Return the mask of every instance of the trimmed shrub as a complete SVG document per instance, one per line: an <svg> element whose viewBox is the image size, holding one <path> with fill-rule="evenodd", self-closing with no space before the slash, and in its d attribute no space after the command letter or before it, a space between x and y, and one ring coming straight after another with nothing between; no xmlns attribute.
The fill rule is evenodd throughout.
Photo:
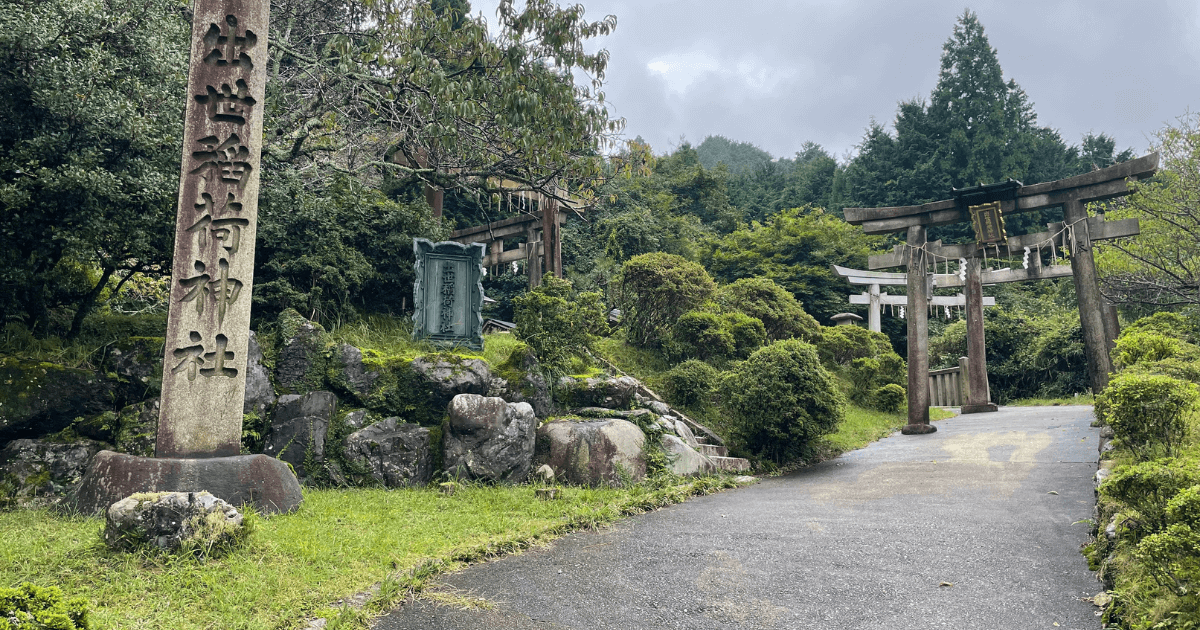
<svg viewBox="0 0 1200 630"><path fill-rule="evenodd" d="M1144 461L1160 455L1172 456L1176 453L1187 431L1186 418L1195 408L1200 396L1195 384L1166 376L1140 374L1123 372L1114 377L1096 400L1095 409L1097 417L1111 425L1115 436L1139 459Z"/></svg>
<svg viewBox="0 0 1200 630"><path fill-rule="evenodd" d="M1137 520L1142 526L1139 530L1144 534L1164 530L1168 521L1168 505L1183 490L1200 483L1200 471L1195 470L1194 466L1188 466L1171 458L1156 460L1118 468L1100 487L1101 495L1115 499L1138 511ZM1180 500L1183 505L1176 507L1176 514L1187 515L1187 498Z"/></svg>
<svg viewBox="0 0 1200 630"><path fill-rule="evenodd" d="M876 389L873 396L873 407L878 410L891 413L901 412L905 409L907 400L905 390L901 385L890 383Z"/></svg>
<svg viewBox="0 0 1200 630"><path fill-rule="evenodd" d="M805 312L802 305L793 294L770 278L762 277L740 279L717 290L717 301L726 309L738 311L761 321L767 338L775 341L794 337L814 343L821 335L821 327L815 319Z"/></svg>
<svg viewBox="0 0 1200 630"><path fill-rule="evenodd" d="M1178 313L1162 311L1140 319L1126 326L1121 332L1121 338L1131 335L1146 332L1154 332L1194 344L1200 344L1200 322L1194 317L1189 317Z"/></svg>
<svg viewBox="0 0 1200 630"><path fill-rule="evenodd" d="M15 588L0 587L0 630L41 630L85 630L91 627L88 618L88 604L85 598L77 598L65 599L60 589L56 586L42 587L26 582Z"/></svg>
<svg viewBox="0 0 1200 630"><path fill-rule="evenodd" d="M695 309L710 299L715 289L715 282L701 265L676 255L656 252L637 256L625 262L616 286L618 302L623 311L623 322L627 329L627 341L634 346L658 348L667 340L672 326L683 314Z"/></svg>
<svg viewBox="0 0 1200 630"><path fill-rule="evenodd" d="M745 314L741 312L733 312L722 315L722 326L731 334L734 344L734 355L739 358L745 359L756 350L764 345L768 339L764 324L760 319Z"/></svg>
<svg viewBox="0 0 1200 630"><path fill-rule="evenodd" d="M678 359L699 359L704 360L723 359L733 354L736 348L734 337L724 325L722 318L717 314L701 311L691 311L681 316L672 327L670 340L667 344L668 354Z"/></svg>
<svg viewBox="0 0 1200 630"><path fill-rule="evenodd" d="M583 356L589 352L595 336L605 330L604 310L599 293L589 292L575 294L569 281L559 279L551 272L543 276L541 285L513 299L516 324L515 336L527 345L541 366L552 373L564 373L570 365L572 357Z"/></svg>
<svg viewBox="0 0 1200 630"><path fill-rule="evenodd" d="M665 393L673 404L688 406L694 406L709 403L716 390L719 377L719 373L715 368L700 360L691 359L683 362L667 372L664 376Z"/></svg>
<svg viewBox="0 0 1200 630"><path fill-rule="evenodd" d="M857 326L835 326L823 328L821 339L815 344L822 364L831 367L839 365L849 365L856 358L871 358L893 352L891 344L886 335Z"/></svg>
<svg viewBox="0 0 1200 630"><path fill-rule="evenodd" d="M1116 367L1123 368L1142 363L1156 362L1172 358L1180 358L1186 360L1200 360L1200 348L1174 337L1152 330L1144 330L1126 334L1121 334L1112 353Z"/></svg>
<svg viewBox="0 0 1200 630"><path fill-rule="evenodd" d="M845 402L832 376L821 366L814 346L800 340L788 340L773 343L760 349L734 368L725 383L728 406L733 415L732 432L742 448L749 454L781 463L803 456L811 442L818 437L832 431L843 418Z"/></svg>
<svg viewBox="0 0 1200 630"><path fill-rule="evenodd" d="M672 328L669 341L665 345L668 354L677 360L698 359L709 361L722 361L732 358L746 358L755 350L762 346L767 337L761 320L740 313L728 313L721 315L706 311L690 311L679 318Z"/></svg>

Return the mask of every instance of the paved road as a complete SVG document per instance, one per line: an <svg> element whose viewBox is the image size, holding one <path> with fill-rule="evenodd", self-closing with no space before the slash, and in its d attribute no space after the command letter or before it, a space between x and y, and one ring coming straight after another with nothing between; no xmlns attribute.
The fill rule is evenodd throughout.
<svg viewBox="0 0 1200 630"><path fill-rule="evenodd" d="M628 519L604 531L572 534L545 548L475 566L443 578L443 588L496 603L491 610L463 610L421 601L407 605L377 622L376 630L817 628L824 629L1099 629L1095 606L1081 600L1102 590L1078 550L1086 539L1093 502L1091 479L1096 469L1098 429L1089 428L1090 407L1003 408L999 413L962 416L937 423L939 432L925 436L894 436L810 469Z"/></svg>

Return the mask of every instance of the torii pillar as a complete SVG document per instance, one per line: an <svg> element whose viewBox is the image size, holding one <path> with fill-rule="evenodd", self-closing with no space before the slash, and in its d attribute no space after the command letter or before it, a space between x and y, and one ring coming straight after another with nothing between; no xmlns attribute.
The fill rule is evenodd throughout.
<svg viewBox="0 0 1200 630"><path fill-rule="evenodd" d="M908 424L902 428L902 433L908 435L933 433L937 428L930 424L929 413L930 395L928 381L928 299L927 256L924 246L927 241L926 228L922 225L914 225L907 229L907 242L909 254L907 281L908 303L907 307L908 411Z"/></svg>
<svg viewBox="0 0 1200 630"><path fill-rule="evenodd" d="M968 356L983 359L968 361L968 390L967 399L961 407L962 414L998 411L998 407L990 401L990 392L987 374L982 292L981 263L978 257L967 258L966 279L966 307Z"/></svg>

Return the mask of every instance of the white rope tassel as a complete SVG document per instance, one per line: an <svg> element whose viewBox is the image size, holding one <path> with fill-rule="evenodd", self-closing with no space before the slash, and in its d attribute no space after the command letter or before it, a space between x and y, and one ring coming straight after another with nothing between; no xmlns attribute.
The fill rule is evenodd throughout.
<svg viewBox="0 0 1200 630"><path fill-rule="evenodd" d="M1023 264L1023 269L1029 269L1030 265L1030 257L1031 251L1029 246L1024 247Z"/></svg>
<svg viewBox="0 0 1200 630"><path fill-rule="evenodd" d="M906 314L905 307L900 305L899 310L899 316L901 319L905 319Z"/></svg>
<svg viewBox="0 0 1200 630"><path fill-rule="evenodd" d="M960 266L958 274L959 279L962 283L966 281L967 270L967 266L968 262L966 258L959 258L959 264Z"/></svg>

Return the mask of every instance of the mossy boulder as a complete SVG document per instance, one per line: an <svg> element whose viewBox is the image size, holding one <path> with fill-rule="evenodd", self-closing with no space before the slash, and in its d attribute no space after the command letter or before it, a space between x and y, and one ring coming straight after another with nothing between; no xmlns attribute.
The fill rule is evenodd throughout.
<svg viewBox="0 0 1200 630"><path fill-rule="evenodd" d="M619 419L577 421L565 419L542 424L537 430L534 466L547 465L554 471L555 478L576 485L595 486L639 481L646 476L645 435L634 423Z"/></svg>
<svg viewBox="0 0 1200 630"><path fill-rule="evenodd" d="M445 410L452 400L460 394L474 394L486 397L493 388L494 377L487 363L479 359L467 358L447 353L440 353L417 357L410 364L415 375L421 379L420 386L427 392L428 402L432 408Z"/></svg>
<svg viewBox="0 0 1200 630"><path fill-rule="evenodd" d="M295 394L302 394L323 389L329 360L327 333L320 324L308 320L292 309L286 309L277 319L278 333L277 353L274 369L276 382L282 393Z"/></svg>
<svg viewBox="0 0 1200 630"><path fill-rule="evenodd" d="M102 444L93 440L81 439L66 443L29 439L20 439L10 442L0 453L0 506L42 506L55 505L70 493L80 481L93 457L104 448Z"/></svg>
<svg viewBox="0 0 1200 630"><path fill-rule="evenodd" d="M533 353L526 346L522 345L514 349L509 356L496 370L503 391L498 394L509 402L529 402L538 418L546 418L554 413L553 399L547 382Z"/></svg>
<svg viewBox="0 0 1200 630"><path fill-rule="evenodd" d="M580 377L564 376L559 379L555 393L555 398L568 408L599 407L610 409L630 409L639 385L637 380L627 376L617 377L608 376L594 377Z"/></svg>
<svg viewBox="0 0 1200 630"><path fill-rule="evenodd" d="M269 408L275 403L277 398L270 378L270 374L265 364L264 354L254 331L250 331L248 344L246 378L246 385L243 410L243 414L254 414L258 417L265 417Z"/></svg>
<svg viewBox="0 0 1200 630"><path fill-rule="evenodd" d="M433 455L430 445L430 428L402 422L398 417L385 419L353 433L346 438L343 450L343 457L348 464L346 474L348 481L356 485L379 484L385 487L423 486L431 482L433 470Z"/></svg>
<svg viewBox="0 0 1200 630"><path fill-rule="evenodd" d="M112 449L118 452L145 457L152 457L155 451L158 419L161 410L158 397L124 407L119 411L106 411L100 414L86 418L78 418L70 427L68 432L112 445Z"/></svg>
<svg viewBox="0 0 1200 630"><path fill-rule="evenodd" d="M160 394L161 390L164 349L164 337L130 337L118 341L110 346L106 351L102 367L103 371L115 377L116 396L120 404L132 404Z"/></svg>
<svg viewBox="0 0 1200 630"><path fill-rule="evenodd" d="M145 547L152 547L167 551L186 550L203 554L211 550L231 547L242 540L246 533L242 514L230 504L208 492L157 492L134 494L113 504L106 512L106 521L103 537L109 547L118 550L132 550Z"/></svg>
<svg viewBox="0 0 1200 630"><path fill-rule="evenodd" d="M60 431L68 426L78 417L93 416L110 409L115 397L115 387L112 381L91 371L66 367L49 363L6 358L0 360L0 445L18 438L35 438Z"/></svg>

